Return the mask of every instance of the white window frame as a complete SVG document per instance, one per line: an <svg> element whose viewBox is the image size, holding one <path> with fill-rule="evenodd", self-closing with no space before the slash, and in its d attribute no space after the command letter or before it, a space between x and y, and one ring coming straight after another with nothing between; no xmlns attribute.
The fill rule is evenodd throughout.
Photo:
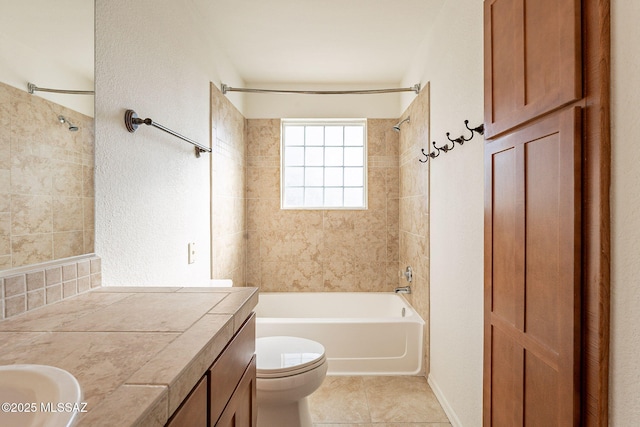
<svg viewBox="0 0 640 427"><path fill-rule="evenodd" d="M367 175L367 119L357 118L359 119L281 119L280 164L280 181L281 209L286 210L366 210L368 206ZM363 128L363 161L362 165L363 169L363 184L362 188L363 192L363 202L362 206L287 206L285 202L286 176L285 176L286 170L285 161L286 157L285 136L285 127L288 125L301 126L346 126L361 125ZM349 188L349 186L344 187L344 181L342 186L336 186L343 188ZM323 158L323 167L326 164ZM326 188L324 185L320 188ZM324 145L321 147L328 147Z"/></svg>

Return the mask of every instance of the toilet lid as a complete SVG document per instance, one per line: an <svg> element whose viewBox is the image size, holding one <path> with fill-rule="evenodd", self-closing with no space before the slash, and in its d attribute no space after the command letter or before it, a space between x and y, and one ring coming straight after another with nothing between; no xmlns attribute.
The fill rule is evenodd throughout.
<svg viewBox="0 0 640 427"><path fill-rule="evenodd" d="M315 368L325 362L325 349L321 344L305 338L282 336L276 336L272 337L261 337L256 339L256 350L257 376L262 378L273 377L280 377L293 375L305 372Z"/></svg>

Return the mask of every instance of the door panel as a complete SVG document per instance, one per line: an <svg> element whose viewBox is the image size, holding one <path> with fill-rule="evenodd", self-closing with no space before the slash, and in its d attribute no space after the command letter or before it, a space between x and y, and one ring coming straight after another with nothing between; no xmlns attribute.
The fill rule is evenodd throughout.
<svg viewBox="0 0 640 427"><path fill-rule="evenodd" d="M582 93L581 34L581 13L580 0L485 0L485 138L491 138L530 120L544 113L566 105L581 98Z"/></svg>
<svg viewBox="0 0 640 427"><path fill-rule="evenodd" d="M521 286L513 278L521 276L521 267L523 262L522 241L519 241L518 225L517 176L517 155L515 147L496 153L492 158L494 174L493 179L493 237L494 241L493 264L493 278L492 313L514 326L518 323L517 311L517 303L520 299L517 293Z"/></svg>
<svg viewBox="0 0 640 427"><path fill-rule="evenodd" d="M485 165L487 190L485 212L485 332L489 345L485 345L485 425L501 426L533 425L578 425L578 394L580 286L580 109L574 108L553 115L542 121L487 144L485 152Z"/></svg>

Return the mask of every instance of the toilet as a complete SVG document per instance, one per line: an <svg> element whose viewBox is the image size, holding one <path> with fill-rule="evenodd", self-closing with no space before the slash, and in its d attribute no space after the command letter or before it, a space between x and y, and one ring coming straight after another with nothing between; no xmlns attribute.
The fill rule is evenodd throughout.
<svg viewBox="0 0 640 427"><path fill-rule="evenodd" d="M326 375L328 364L325 355L325 349L321 344L311 340L297 337L281 336L256 338L256 352L257 374L256 385L257 393L258 427L311 427L312 425L307 399L322 383Z"/></svg>

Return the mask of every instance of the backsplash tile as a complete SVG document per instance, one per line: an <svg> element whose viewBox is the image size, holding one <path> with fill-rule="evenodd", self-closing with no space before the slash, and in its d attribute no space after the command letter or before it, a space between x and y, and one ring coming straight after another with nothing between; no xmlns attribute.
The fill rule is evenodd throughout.
<svg viewBox="0 0 640 427"><path fill-rule="evenodd" d="M26 274L26 281L27 291L33 291L39 289L45 288L45 271L37 271L35 272Z"/></svg>
<svg viewBox="0 0 640 427"><path fill-rule="evenodd" d="M8 271L4 273L8 276L0 277L0 321L7 318L65 299L101 286L101 260L96 255L75 260L61 260L59 265L44 264L26 268L15 275Z"/></svg>

